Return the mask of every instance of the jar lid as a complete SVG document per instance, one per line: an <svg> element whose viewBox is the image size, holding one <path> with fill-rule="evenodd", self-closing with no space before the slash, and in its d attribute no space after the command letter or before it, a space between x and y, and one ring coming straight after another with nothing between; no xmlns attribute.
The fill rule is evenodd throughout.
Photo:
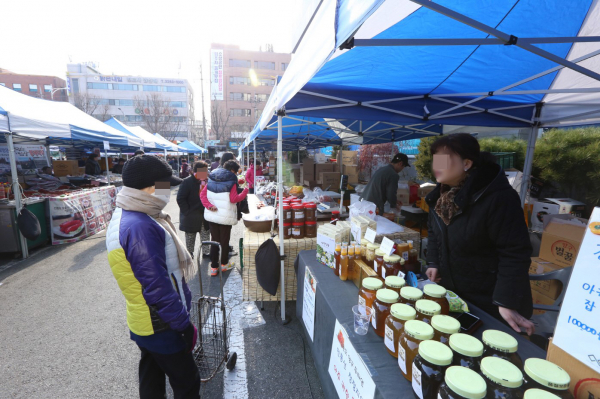
<svg viewBox="0 0 600 399"><path fill-rule="evenodd" d="M286 210L290 210L292 207L290 205L286 204L284 204L283 209Z"/></svg>
<svg viewBox="0 0 600 399"><path fill-rule="evenodd" d="M482 335L482 340L484 344L495 350L502 352L509 353L513 353L517 351L518 347L518 343L516 339L510 335L501 331L497 330L485 330Z"/></svg>
<svg viewBox="0 0 600 399"><path fill-rule="evenodd" d="M393 263L397 263L399 262L401 258L400 256L395 254L390 254L392 255L384 255L384 261Z"/></svg>
<svg viewBox="0 0 600 399"><path fill-rule="evenodd" d="M385 256L385 252L378 248L375 252L377 256Z"/></svg>
<svg viewBox="0 0 600 399"><path fill-rule="evenodd" d="M460 332L460 324L457 319L453 317L445 315L438 315L433 316L431 320L431 324L434 329L446 334L454 334Z"/></svg>
<svg viewBox="0 0 600 399"><path fill-rule="evenodd" d="M560 399L560 397L547 391L540 389L535 388L531 388L531 389L526 390L524 394L524 399Z"/></svg>
<svg viewBox="0 0 600 399"><path fill-rule="evenodd" d="M397 276L389 276L385 278L385 283L388 287L395 288L400 288L404 287L406 283L404 278Z"/></svg>
<svg viewBox="0 0 600 399"><path fill-rule="evenodd" d="M421 340L428 340L433 338L434 332L432 327L428 324L422 321L416 320L409 320L404 324L405 331L410 337Z"/></svg>
<svg viewBox="0 0 600 399"><path fill-rule="evenodd" d="M295 222L294 221L293 226L297 227L304 226L304 222Z"/></svg>
<svg viewBox="0 0 600 399"><path fill-rule="evenodd" d="M486 393L486 384L483 378L474 371L465 367L457 366L451 366L446 371L444 381L451 390L459 395L468 399L481 399L485 397Z"/></svg>
<svg viewBox="0 0 600 399"><path fill-rule="evenodd" d="M396 291L388 289L379 289L376 294L376 299L379 301L392 304L397 302L399 297L398 293Z"/></svg>
<svg viewBox="0 0 600 399"><path fill-rule="evenodd" d="M443 287L439 285L435 284L426 284L423 289L424 293L429 296L431 297L440 298L444 298L446 295L447 290Z"/></svg>
<svg viewBox="0 0 600 399"><path fill-rule="evenodd" d="M301 204L294 204L293 207L293 209L298 210L303 210L304 208L305 207Z"/></svg>
<svg viewBox="0 0 600 399"><path fill-rule="evenodd" d="M525 373L533 380L546 387L558 390L565 390L569 388L570 381L570 377L568 373L560 367L546 360L537 358L530 358L525 361L524 368Z"/></svg>
<svg viewBox="0 0 600 399"><path fill-rule="evenodd" d="M361 245L367 246L372 243L369 242L369 241L364 238L361 241Z"/></svg>
<svg viewBox="0 0 600 399"><path fill-rule="evenodd" d="M482 359L480 366L481 372L491 381L501 386L509 388L517 388L521 386L523 382L523 376L518 367L506 360L501 358L490 356Z"/></svg>
<svg viewBox="0 0 600 399"><path fill-rule="evenodd" d="M416 310L412 307L408 305L399 303L396 303L391 306L391 310L390 312L392 316L398 319L407 321L408 320L414 320L416 316Z"/></svg>
<svg viewBox="0 0 600 399"><path fill-rule="evenodd" d="M292 223L287 222L289 223L284 223L283 226L286 227L292 226Z"/></svg>
<svg viewBox="0 0 600 399"><path fill-rule="evenodd" d="M367 246L368 249L375 250L379 248L380 246L379 244L371 243L370 242Z"/></svg>
<svg viewBox="0 0 600 399"><path fill-rule="evenodd" d="M304 204L304 207L308 209L316 209L317 206L316 203L310 202Z"/></svg>
<svg viewBox="0 0 600 399"><path fill-rule="evenodd" d="M317 222L315 221L306 221L305 224L308 225L316 225Z"/></svg>
<svg viewBox="0 0 600 399"><path fill-rule="evenodd" d="M435 315L439 315L441 312L441 306L437 303L433 301L425 299L421 299L416 302L415 307L417 311L425 315L431 316Z"/></svg>
<svg viewBox="0 0 600 399"><path fill-rule="evenodd" d="M418 352L421 357L428 362L440 366L447 366L451 364L453 355L449 347L442 343L437 341L429 340L425 340L420 343L418 348Z"/></svg>
<svg viewBox="0 0 600 399"><path fill-rule="evenodd" d="M417 288L407 286L402 288L401 287L400 295L404 298L410 300L419 300L422 296L423 295L422 291Z"/></svg>
<svg viewBox="0 0 600 399"><path fill-rule="evenodd" d="M372 277L368 277L364 279L363 278L362 285L363 287L370 290L378 290L382 288L383 286L383 282L377 278Z"/></svg>
<svg viewBox="0 0 600 399"><path fill-rule="evenodd" d="M451 335L449 339L449 346L456 352L462 355L470 357L478 357L482 356L484 350L483 345L480 340L467 334L461 333L457 333Z"/></svg>

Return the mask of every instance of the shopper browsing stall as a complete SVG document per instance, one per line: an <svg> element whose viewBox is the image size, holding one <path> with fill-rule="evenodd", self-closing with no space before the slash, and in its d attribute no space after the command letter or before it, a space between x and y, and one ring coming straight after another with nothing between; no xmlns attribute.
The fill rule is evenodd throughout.
<svg viewBox="0 0 600 399"><path fill-rule="evenodd" d="M247 171L245 175L245 178L249 185L249 192L250 194L254 194L255 177L254 170L254 161L252 158L250 161L250 166ZM262 167L260 163L257 163L256 168L256 177L261 176L263 176Z"/></svg>
<svg viewBox="0 0 600 399"><path fill-rule="evenodd" d="M425 198L430 208L428 228L427 277L450 290L496 317L503 319L517 332L523 327L530 335L534 329L533 323L527 319L532 315L532 300L528 274L532 249L518 194L510 185L501 167L494 162L490 153L481 153L478 141L469 134L453 134L441 138L432 144L433 170L438 183L436 188Z"/></svg>
<svg viewBox="0 0 600 399"><path fill-rule="evenodd" d="M177 202L180 208L180 222L179 229L185 232L186 244L188 250L193 258L197 233L200 233L201 241L210 241L209 223L204 219L205 208L200 199L200 192L207 186L208 172L208 166L204 161L199 161L194 164L193 170L193 174L183 180L177 195ZM209 256L209 249L207 244L202 249L203 256Z"/></svg>
<svg viewBox="0 0 600 399"><path fill-rule="evenodd" d="M380 215L384 213L385 202L389 203L391 208L398 208L397 195L399 178L399 174L405 167L409 167L408 158L405 154L399 153L393 157L389 164L377 170L368 183L360 197L376 204Z"/></svg>
<svg viewBox="0 0 600 399"><path fill-rule="evenodd" d="M90 155L86 161L85 166L85 174L90 175L94 175L94 176L103 174L102 173L101 168L98 161L100 159L100 155L99 155L95 153L90 154Z"/></svg>
<svg viewBox="0 0 600 399"><path fill-rule="evenodd" d="M119 158L113 167L111 171L111 173L120 174L122 174L123 167L125 163L125 159Z"/></svg>

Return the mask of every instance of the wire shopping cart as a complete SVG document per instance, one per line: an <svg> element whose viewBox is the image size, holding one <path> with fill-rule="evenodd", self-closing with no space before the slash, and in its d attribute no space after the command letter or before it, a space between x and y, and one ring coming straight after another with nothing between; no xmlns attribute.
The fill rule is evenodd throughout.
<svg viewBox="0 0 600 399"><path fill-rule="evenodd" d="M221 267L219 269L220 297L205 296L203 292L201 266L202 255L198 254L197 258L200 289L200 296L193 301L190 314L191 320L198 330L198 339L193 352L194 359L199 371L201 382L209 381L219 372L223 370L223 364L230 370L234 369L237 359L236 352L229 352L229 344L230 332L229 327L231 320L231 308L225 305ZM204 245L219 246L219 257L222 249L219 243L211 241L206 241L201 243L200 249Z"/></svg>

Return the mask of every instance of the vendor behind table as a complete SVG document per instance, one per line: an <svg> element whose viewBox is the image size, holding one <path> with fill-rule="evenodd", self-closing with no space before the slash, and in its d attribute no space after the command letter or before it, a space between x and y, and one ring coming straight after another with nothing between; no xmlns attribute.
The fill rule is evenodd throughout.
<svg viewBox="0 0 600 399"><path fill-rule="evenodd" d="M400 205L397 201L397 194L399 178L399 173L406 167L410 167L407 155L398 152L392 159L389 164L377 170L368 183L361 195L361 198L376 204L380 215L383 215L386 202L389 202L391 208L396 209L399 213Z"/></svg>

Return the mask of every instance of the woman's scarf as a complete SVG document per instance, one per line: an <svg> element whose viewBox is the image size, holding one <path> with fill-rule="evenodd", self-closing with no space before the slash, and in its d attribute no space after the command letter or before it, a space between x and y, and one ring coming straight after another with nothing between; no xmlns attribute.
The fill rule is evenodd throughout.
<svg viewBox="0 0 600 399"><path fill-rule="evenodd" d="M436 204L435 209L436 212L446 225L448 225L453 217L459 209L458 205L454 201L455 196L464 185L465 179L456 186L452 187L442 184L440 188L440 196Z"/></svg>
<svg viewBox="0 0 600 399"><path fill-rule="evenodd" d="M179 238L168 214L161 212L168 203L161 199L143 191L127 187L123 187L117 196L116 205L125 210L140 212L148 215L154 219L169 233L173 240L177 249L180 270L188 283L192 279L196 272L195 265L186 247Z"/></svg>

